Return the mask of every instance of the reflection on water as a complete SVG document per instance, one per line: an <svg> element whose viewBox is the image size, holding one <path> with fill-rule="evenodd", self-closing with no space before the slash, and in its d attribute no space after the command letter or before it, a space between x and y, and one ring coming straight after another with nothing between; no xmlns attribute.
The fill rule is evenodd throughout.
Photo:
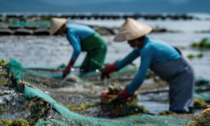
<svg viewBox="0 0 210 126"><path fill-rule="evenodd" d="M169 110L169 104L165 103L161 103L152 101L144 101L142 102L138 102L138 105L143 106L148 110L151 112L149 113L155 114L159 114L161 112Z"/></svg>
<svg viewBox="0 0 210 126"><path fill-rule="evenodd" d="M138 95L138 100L139 98L138 105L143 106L153 114L159 114L161 112L169 110L168 96L168 92L164 92L162 93L156 93L158 94L151 93L144 95Z"/></svg>

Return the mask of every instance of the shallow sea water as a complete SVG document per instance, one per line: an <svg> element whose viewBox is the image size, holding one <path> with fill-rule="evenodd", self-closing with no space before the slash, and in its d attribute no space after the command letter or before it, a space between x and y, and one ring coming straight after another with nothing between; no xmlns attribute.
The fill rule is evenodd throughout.
<svg viewBox="0 0 210 126"><path fill-rule="evenodd" d="M38 36L0 36L0 48L1 52L0 54L0 58L8 60L15 59L20 62L24 66L39 66L43 67L54 66L58 66L62 64L67 64L72 54L73 50L71 46L65 37L45 36L40 37ZM183 55L193 67L197 78L201 78L210 79L210 50L202 49L196 49L189 47L193 42L197 42L206 37L209 37L209 33L157 33L153 33L149 36L158 38L163 40L174 46L179 47ZM108 45L108 51L106 57L106 62L111 62L116 60L122 58L128 54L132 49L126 42L120 43L114 43L112 40L114 36L103 36ZM196 55L203 53L203 57L201 58L196 57L192 59L188 59L187 56L191 54ZM77 60L77 63L81 63L86 55L83 51ZM140 64L140 58L138 58L133 62L138 65Z"/></svg>
<svg viewBox="0 0 210 126"><path fill-rule="evenodd" d="M20 62L24 66L35 66L40 67L58 66L63 63L67 64L72 54L73 50L68 41L65 37L57 36L0 36L0 59L7 59L5 60L15 59ZM198 42L203 38L210 37L209 33L197 33L197 31L210 30L209 21L204 20L198 21L199 20L185 21L181 20L177 21L173 21L169 20L163 21L159 20L157 21L153 21L139 20L145 23L154 27L156 26L163 27L170 30L177 30L182 32L174 33L151 33L149 36L158 38L163 40L172 45L177 47L181 50L183 55L188 61L192 66L195 72L196 79L204 78L206 79L210 79L210 50L202 49L195 49L190 47L191 43ZM116 60L122 58L128 54L132 49L126 42L118 43L113 42L113 36L103 36L108 45L108 51L106 57L106 63L111 62ZM153 114L157 114L162 111L167 110L169 106L167 102L155 100L153 96L153 101L146 100L138 103L140 105L144 105L146 109L150 110ZM112 21L114 20L89 20L91 21L83 20L75 20L78 22L89 24L94 24L102 26L111 27L117 27L121 26L124 21L122 20ZM187 55L192 54L197 55L201 53L204 54L202 58L187 59ZM77 63L81 63L85 57L86 53L82 52L78 59L77 58ZM140 58L138 58L133 62L137 65L141 64L140 63ZM167 95L163 96L167 99Z"/></svg>

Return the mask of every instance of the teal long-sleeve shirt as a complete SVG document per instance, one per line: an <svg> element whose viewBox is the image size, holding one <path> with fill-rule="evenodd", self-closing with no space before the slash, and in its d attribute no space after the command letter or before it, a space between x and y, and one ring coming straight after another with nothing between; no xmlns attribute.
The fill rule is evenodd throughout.
<svg viewBox="0 0 210 126"><path fill-rule="evenodd" d="M141 62L138 73L137 74L133 80L127 87L128 90L130 95L134 95L134 92L140 87L144 80L146 76L148 69L152 63L161 62L165 62L175 60L179 58L180 58L181 55L176 51L176 49L165 42L161 41L161 40L149 37L145 37L144 46L141 48L134 48L132 52L129 53L126 57L121 60L117 61L115 67L117 71L134 60L139 56L142 58L140 58Z"/></svg>
<svg viewBox="0 0 210 126"><path fill-rule="evenodd" d="M95 33L95 30L90 27L86 25L74 23L71 23L67 24L67 38L72 46L74 51L73 52L72 57L71 55L71 60L76 61L76 60L81 52L82 51L81 48L81 41L88 37L94 33Z"/></svg>

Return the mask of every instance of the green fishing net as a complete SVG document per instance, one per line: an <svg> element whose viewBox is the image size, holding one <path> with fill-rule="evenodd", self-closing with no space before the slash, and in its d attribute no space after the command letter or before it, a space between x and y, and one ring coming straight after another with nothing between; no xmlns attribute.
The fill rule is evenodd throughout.
<svg viewBox="0 0 210 126"><path fill-rule="evenodd" d="M37 84L42 81L33 82L27 81L29 82L28 86L27 84L21 84L20 80L25 79L27 79L27 76L31 75L33 79L34 77L41 78L49 78L55 80L51 82L58 83L59 83L63 80L55 79L55 78L62 75L55 75L53 76L35 72L29 71L27 67L23 67L20 63L15 60L11 60L7 65L8 74L11 76L12 83L16 91L23 93L24 98L27 99L32 99L35 97L42 99L46 102L50 104L52 110L53 110L61 117L56 119L50 118L41 118L37 120L36 125L37 126L49 125L68 126L70 125L75 126L128 126L132 125L133 126L175 126L186 125L186 123L192 118L185 116L182 117L178 116L166 116L143 114L133 115L131 116L112 119L108 118L99 118L86 116L81 114L70 111L67 107L61 104L52 98L51 96L39 89L35 87L37 86L29 83L37 83ZM137 72L137 68L133 65L131 65L122 70L117 74L123 74L124 72L128 72L133 73Z"/></svg>

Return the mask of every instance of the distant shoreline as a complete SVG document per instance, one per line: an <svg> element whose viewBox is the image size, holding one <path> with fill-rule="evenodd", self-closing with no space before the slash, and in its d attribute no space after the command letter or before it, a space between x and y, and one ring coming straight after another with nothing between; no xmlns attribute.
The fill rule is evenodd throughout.
<svg viewBox="0 0 210 126"><path fill-rule="evenodd" d="M141 18L154 20L159 19L165 20L166 19L170 19L177 20L181 19L188 20L194 19L195 18L191 15L189 14L167 13L155 13L157 14L149 13L28 13L30 12L23 13L25 12L20 13L14 12L16 13L8 12L3 12L5 13L0 13L0 16L3 17L5 16L9 18L21 18L24 16L32 16L37 17L41 16L45 18L57 17L75 19L125 19L129 17L132 18L136 19Z"/></svg>
<svg viewBox="0 0 210 126"><path fill-rule="evenodd" d="M131 12L100 12L96 13L88 12L0 12L0 18L3 17L8 16L15 17L28 16L32 16L55 17L61 17L73 19L121 19L129 17L137 19L140 18L155 20L156 19L176 19L174 20L181 19L187 20L196 19L210 19L210 13L177 13L171 12L155 13L143 12L139 13Z"/></svg>

